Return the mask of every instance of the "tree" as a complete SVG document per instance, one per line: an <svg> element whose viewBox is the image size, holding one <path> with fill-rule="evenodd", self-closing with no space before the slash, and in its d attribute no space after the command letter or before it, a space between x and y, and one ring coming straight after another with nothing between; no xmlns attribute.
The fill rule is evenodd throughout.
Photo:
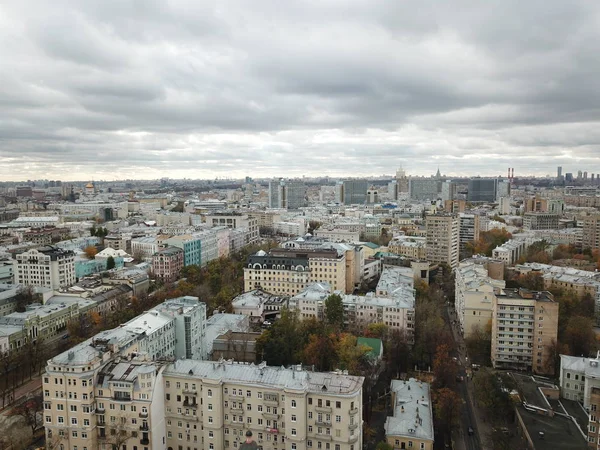
<svg viewBox="0 0 600 450"><path fill-rule="evenodd" d="M109 433L108 438L113 447L113 450L117 450L121 449L124 445L132 436L131 431L127 428L126 424L127 418L122 416L115 419L117 419L114 423L113 422L108 430Z"/></svg>
<svg viewBox="0 0 600 450"><path fill-rule="evenodd" d="M14 407L9 415L14 416L19 416L23 418L26 424L31 428L32 434L41 426L41 413L43 409L43 402L41 393L27 399L26 401Z"/></svg>
<svg viewBox="0 0 600 450"><path fill-rule="evenodd" d="M301 344L300 335L298 332L298 322L297 314L284 307L281 312L281 317L267 330L257 339L257 357L265 361L270 365L277 366L285 366L299 363L299 354L302 348Z"/></svg>
<svg viewBox="0 0 600 450"><path fill-rule="evenodd" d="M464 339L467 350L473 363L490 366L491 362L491 319L485 328L478 326L474 327L468 337Z"/></svg>
<svg viewBox="0 0 600 450"><path fill-rule="evenodd" d="M90 245L84 249L84 252L87 258L91 260L95 258L96 254L98 253L98 249L94 246Z"/></svg>
<svg viewBox="0 0 600 450"><path fill-rule="evenodd" d="M486 412L492 421L496 423L506 423L513 413L512 401L506 391L502 389L502 386L497 376L490 370L486 368L482 368L473 376L473 381L475 396L479 404Z"/></svg>
<svg viewBox="0 0 600 450"><path fill-rule="evenodd" d="M344 324L344 316L343 301L340 295L336 294L330 294L325 301L325 310L326 322L331 325L338 329L342 329Z"/></svg>
<svg viewBox="0 0 600 450"><path fill-rule="evenodd" d="M448 388L442 388L434 391L434 402L435 414L439 421L440 427L442 431L446 436L450 434L453 429L458 425L459 421L462 404L462 398L455 392Z"/></svg>
<svg viewBox="0 0 600 450"><path fill-rule="evenodd" d="M582 356L589 357L596 349L596 337L593 328L594 323L591 318L580 316L573 316L568 321L564 335L563 342L568 345L570 354L576 356Z"/></svg>
<svg viewBox="0 0 600 450"><path fill-rule="evenodd" d="M35 297L35 292L33 286L29 285L25 286L20 286L17 292L16 299L16 312L25 312L27 306L34 303Z"/></svg>
<svg viewBox="0 0 600 450"><path fill-rule="evenodd" d="M109 256L107 259L106 264L106 270L110 270L115 268L116 264L113 256Z"/></svg>
<svg viewBox="0 0 600 450"><path fill-rule="evenodd" d="M322 223L318 221L314 220L310 220L309 223L308 233L313 234L315 233L313 232L322 226Z"/></svg>
<svg viewBox="0 0 600 450"><path fill-rule="evenodd" d="M97 231L96 226L94 223L90 229L89 228L90 234L90 236L97 236Z"/></svg>
<svg viewBox="0 0 600 450"><path fill-rule="evenodd" d="M331 336L327 334L319 334L317 335L311 335L308 343L304 348L302 356L303 362L308 365L314 365L317 371L325 372L333 370L337 360L336 347Z"/></svg>
<svg viewBox="0 0 600 450"><path fill-rule="evenodd" d="M439 389L444 388L455 388L456 378L458 371L457 365L450 355L451 350L449 344L443 343L438 345L433 363L433 371L435 379L433 383L434 387Z"/></svg>
<svg viewBox="0 0 600 450"><path fill-rule="evenodd" d="M382 441L377 444L376 450L393 450L393 446L388 443L384 441Z"/></svg>
<svg viewBox="0 0 600 450"><path fill-rule="evenodd" d="M359 369L359 362L371 349L370 347L362 345L357 345L357 337L349 333L341 333L337 338L335 354L337 355L338 363L338 368L344 370L348 370L350 374L355 374Z"/></svg>

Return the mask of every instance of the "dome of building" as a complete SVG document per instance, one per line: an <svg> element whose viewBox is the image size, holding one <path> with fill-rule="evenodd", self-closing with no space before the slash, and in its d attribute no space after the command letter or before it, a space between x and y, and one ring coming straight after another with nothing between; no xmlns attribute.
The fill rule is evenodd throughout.
<svg viewBox="0 0 600 450"><path fill-rule="evenodd" d="M94 186L91 182L89 183L84 187L87 189L93 189L94 187Z"/></svg>

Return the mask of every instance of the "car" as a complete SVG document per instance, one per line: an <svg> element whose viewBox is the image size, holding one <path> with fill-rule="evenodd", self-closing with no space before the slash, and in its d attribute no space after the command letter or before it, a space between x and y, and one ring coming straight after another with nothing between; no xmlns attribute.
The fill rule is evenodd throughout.
<svg viewBox="0 0 600 450"><path fill-rule="evenodd" d="M66 335L63 335L61 339L65 340L69 338L70 337L69 334L64 334Z"/></svg>
<svg viewBox="0 0 600 450"><path fill-rule="evenodd" d="M469 425L467 432L468 430L468 435L471 436L474 434L474 430L471 425L470 427Z"/></svg>

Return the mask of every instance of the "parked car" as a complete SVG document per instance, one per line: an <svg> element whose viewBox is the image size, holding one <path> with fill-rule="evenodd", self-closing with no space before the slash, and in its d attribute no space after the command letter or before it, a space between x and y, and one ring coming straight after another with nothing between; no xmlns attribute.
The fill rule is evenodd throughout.
<svg viewBox="0 0 600 450"><path fill-rule="evenodd" d="M469 425L468 430L468 435L471 436L474 434L474 430L471 425L470 427Z"/></svg>

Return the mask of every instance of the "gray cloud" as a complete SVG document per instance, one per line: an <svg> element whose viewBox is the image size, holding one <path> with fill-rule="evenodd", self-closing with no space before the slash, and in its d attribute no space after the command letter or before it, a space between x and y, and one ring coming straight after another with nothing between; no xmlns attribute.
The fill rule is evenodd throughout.
<svg viewBox="0 0 600 450"><path fill-rule="evenodd" d="M439 167L449 175L503 173L509 165L522 174L553 174L556 165L600 173L600 91L598 54L600 6L592 2L492 0L486 2L378 1L195 1L60 0L50 3L33 0L0 4L0 179L51 178L63 179L157 177L351 175L391 173L401 163L413 174L429 174Z"/></svg>

